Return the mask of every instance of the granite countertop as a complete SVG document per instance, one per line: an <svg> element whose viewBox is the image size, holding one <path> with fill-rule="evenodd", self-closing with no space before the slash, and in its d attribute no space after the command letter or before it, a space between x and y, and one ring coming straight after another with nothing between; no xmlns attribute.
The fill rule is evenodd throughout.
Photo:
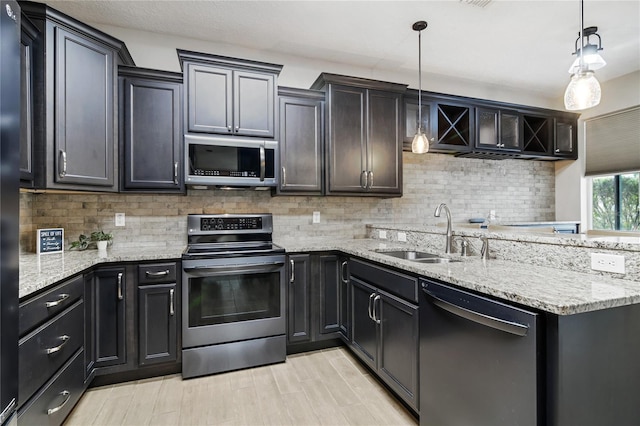
<svg viewBox="0 0 640 426"><path fill-rule="evenodd" d="M441 256L450 257L461 261L441 264L424 264L387 256L374 250L415 249L420 248L403 243L384 241L372 239L351 240L315 239L280 240L276 242L290 252L302 252L328 250L337 250L414 273L418 275L448 282L469 289L548 312L560 315L567 315L632 304L640 303L640 282L546 267L493 259L484 262L477 256L461 257L455 254Z"/></svg>
<svg viewBox="0 0 640 426"><path fill-rule="evenodd" d="M551 313L562 315L567 315L625 305L640 303L640 282L628 280L494 259L484 262L477 256L463 257L452 255L458 262L439 264L423 264L395 258L380 253L375 250L420 249L409 244L371 239L301 238L290 239L285 238L274 241L289 252L339 251L407 271L421 276L445 281L469 289ZM150 249L142 250L109 248L106 254L93 250L81 252L74 251L39 256L34 254L20 255L20 299L48 286L98 264L118 262L180 259L184 246L171 249Z"/></svg>
<svg viewBox="0 0 640 426"><path fill-rule="evenodd" d="M109 248L103 253L97 250L71 251L55 254L38 255L34 254L20 254L19 291L19 299L27 296L71 276L98 264L134 261L152 261L170 259L180 259L185 246L168 249L164 248L146 249L142 250L129 248L125 249Z"/></svg>

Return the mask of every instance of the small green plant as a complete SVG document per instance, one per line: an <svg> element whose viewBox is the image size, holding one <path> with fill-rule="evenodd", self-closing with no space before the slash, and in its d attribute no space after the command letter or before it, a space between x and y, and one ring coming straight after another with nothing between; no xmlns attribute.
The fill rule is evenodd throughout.
<svg viewBox="0 0 640 426"><path fill-rule="evenodd" d="M81 251L91 248L97 248L97 241L107 241L110 246L113 240L113 237L111 233L106 233L102 230L91 232L90 237L83 234L79 235L78 240L71 242L70 250L75 249Z"/></svg>

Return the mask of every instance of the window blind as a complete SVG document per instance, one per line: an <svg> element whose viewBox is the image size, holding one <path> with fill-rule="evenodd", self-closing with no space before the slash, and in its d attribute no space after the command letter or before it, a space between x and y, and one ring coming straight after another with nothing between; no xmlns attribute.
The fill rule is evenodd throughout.
<svg viewBox="0 0 640 426"><path fill-rule="evenodd" d="M585 143L586 159L585 176L620 174L620 173L640 171L640 106L636 106L627 109L585 120Z"/></svg>

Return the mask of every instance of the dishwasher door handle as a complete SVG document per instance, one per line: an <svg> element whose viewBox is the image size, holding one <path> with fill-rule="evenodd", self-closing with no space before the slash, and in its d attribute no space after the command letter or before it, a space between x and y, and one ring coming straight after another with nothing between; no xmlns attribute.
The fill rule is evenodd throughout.
<svg viewBox="0 0 640 426"><path fill-rule="evenodd" d="M530 326L499 318L482 313L470 310L451 301L445 300L431 292L427 289L423 289L424 292L433 298L433 303L437 306L453 314L477 323L486 326L509 333L519 336L526 336Z"/></svg>

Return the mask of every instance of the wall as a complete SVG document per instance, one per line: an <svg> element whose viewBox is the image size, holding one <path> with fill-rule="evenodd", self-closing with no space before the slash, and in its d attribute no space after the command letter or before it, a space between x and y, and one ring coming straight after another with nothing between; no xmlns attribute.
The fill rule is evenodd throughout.
<svg viewBox="0 0 640 426"><path fill-rule="evenodd" d="M587 230L589 210L589 191L587 187L587 181L584 177L585 146L584 141L584 120L640 104L640 70L600 84L602 92L601 104L583 112L578 122L578 141L579 157L577 161L556 163L556 220L579 220L583 223L581 229Z"/></svg>
<svg viewBox="0 0 640 426"><path fill-rule="evenodd" d="M170 195L97 194L21 194L20 234L21 252L33 252L35 228L64 227L67 244L81 233L87 234L100 228L114 233L114 245L135 247L179 245L186 245L186 214L191 213L244 213L269 212L274 215L274 237L303 235L310 236L365 237L367 223L413 223L436 224L442 219L432 217L435 207L443 201L450 206L454 221L465 221L469 218L487 216L489 210L495 210L500 221L537 221L554 220L554 164L545 161L463 159L441 154L418 155L404 152L404 194L402 198L385 199L361 197L300 197L286 196L272 197L268 191L250 191L190 190L188 196ZM125 212L127 225L123 228L114 228L114 216L115 212ZM321 224L311 224L312 211L321 211Z"/></svg>

